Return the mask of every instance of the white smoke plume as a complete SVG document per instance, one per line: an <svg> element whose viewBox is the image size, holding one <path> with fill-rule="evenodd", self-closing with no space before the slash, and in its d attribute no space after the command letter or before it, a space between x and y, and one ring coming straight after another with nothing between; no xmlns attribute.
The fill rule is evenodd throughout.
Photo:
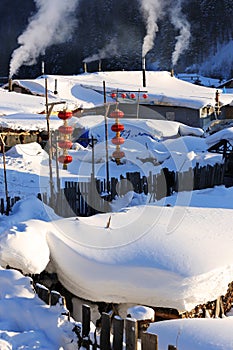
<svg viewBox="0 0 233 350"><path fill-rule="evenodd" d="M117 43L116 38L112 38L108 44L103 48L98 51L98 53L88 57L83 60L83 62L87 63L111 57L120 55L119 54L119 52L117 50Z"/></svg>
<svg viewBox="0 0 233 350"><path fill-rule="evenodd" d="M188 47L191 34L190 33L190 25L189 23L182 12L182 0L177 0L177 2L173 2L176 4L171 8L170 13L170 15L171 21L175 28L179 30L179 34L176 38L177 42L176 40L175 48L172 54L172 66L174 67L177 63L178 60L180 56Z"/></svg>
<svg viewBox="0 0 233 350"><path fill-rule="evenodd" d="M165 5L165 1L161 0L140 0L141 4L141 8L145 23L146 23L146 35L144 38L142 49L142 57L145 57L148 52L152 49L154 45L154 41L158 27L157 22L162 13L164 5Z"/></svg>
<svg viewBox="0 0 233 350"><path fill-rule="evenodd" d="M40 54L44 54L46 48L53 44L59 44L70 38L75 22L75 10L79 0L34 0L38 10L36 14L31 18L26 29L18 38L18 43L20 46L13 52L10 64L10 69L9 76L11 77L18 72L19 68L23 65L31 65L35 64Z"/></svg>

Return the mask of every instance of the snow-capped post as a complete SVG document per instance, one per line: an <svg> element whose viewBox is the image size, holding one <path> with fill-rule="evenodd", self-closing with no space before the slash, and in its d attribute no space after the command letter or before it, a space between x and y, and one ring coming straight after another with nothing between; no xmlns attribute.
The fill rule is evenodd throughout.
<svg viewBox="0 0 233 350"><path fill-rule="evenodd" d="M125 155L125 153L124 152L120 150L120 146L124 143L124 138L120 136L120 134L124 129L124 125L119 123L119 118L123 118L124 114L122 111L117 108L112 112L110 113L110 117L113 118L115 118L115 125L114 123L111 127L111 130L116 133L116 136L112 138L112 143L116 146L116 150L112 153L113 159L114 157L117 165L121 164L120 161Z"/></svg>
<svg viewBox="0 0 233 350"><path fill-rule="evenodd" d="M68 126L67 120L71 118L72 116L72 112L64 109L64 110L58 112L58 118L63 120L64 124L58 128L61 137L59 141L58 142L58 147L59 147L63 150L63 154L58 157L58 161L63 164L63 169L66 170L67 168L67 164L71 163L72 161L72 156L68 155L68 151L72 146L71 136L73 131L73 127L72 126Z"/></svg>

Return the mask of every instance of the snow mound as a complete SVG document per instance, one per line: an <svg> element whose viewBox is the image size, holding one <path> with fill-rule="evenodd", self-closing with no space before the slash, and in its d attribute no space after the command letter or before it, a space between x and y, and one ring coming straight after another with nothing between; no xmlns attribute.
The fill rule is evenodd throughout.
<svg viewBox="0 0 233 350"><path fill-rule="evenodd" d="M18 144L14 146L9 150L6 153L6 155L14 158L20 157L23 158L33 157L38 155L42 155L48 158L48 156L47 154L36 141L31 143L23 144Z"/></svg>

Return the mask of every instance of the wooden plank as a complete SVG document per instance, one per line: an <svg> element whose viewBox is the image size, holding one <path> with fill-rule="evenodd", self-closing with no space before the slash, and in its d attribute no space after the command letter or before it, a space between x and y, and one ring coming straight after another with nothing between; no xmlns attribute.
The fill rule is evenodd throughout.
<svg viewBox="0 0 233 350"><path fill-rule="evenodd" d="M53 306L60 303L61 295L59 292L52 290L50 293L50 305Z"/></svg>
<svg viewBox="0 0 233 350"><path fill-rule="evenodd" d="M110 335L111 323L111 319L109 314L107 313L103 313L101 317L101 324L100 343L100 350L111 350Z"/></svg>
<svg viewBox="0 0 233 350"><path fill-rule="evenodd" d="M126 343L126 350L137 350L137 337L138 333L137 320L132 318L126 318L125 321L125 327L126 335L125 333Z"/></svg>
<svg viewBox="0 0 233 350"><path fill-rule="evenodd" d="M47 288L44 286L38 283L36 283L35 288L37 294L39 298L47 304L49 305L50 294L48 288Z"/></svg>
<svg viewBox="0 0 233 350"><path fill-rule="evenodd" d="M144 350L158 350L158 336L156 334L146 333L142 333L141 338L141 349Z"/></svg>
<svg viewBox="0 0 233 350"><path fill-rule="evenodd" d="M5 211L4 204L4 198L1 198L1 214L3 215Z"/></svg>
<svg viewBox="0 0 233 350"><path fill-rule="evenodd" d="M113 320L113 350L122 350L123 348L123 340L124 324L124 320L118 316L115 316Z"/></svg>
<svg viewBox="0 0 233 350"><path fill-rule="evenodd" d="M90 307L88 305L84 304L82 306L82 338L84 338L89 337L90 329L90 314L91 316Z"/></svg>

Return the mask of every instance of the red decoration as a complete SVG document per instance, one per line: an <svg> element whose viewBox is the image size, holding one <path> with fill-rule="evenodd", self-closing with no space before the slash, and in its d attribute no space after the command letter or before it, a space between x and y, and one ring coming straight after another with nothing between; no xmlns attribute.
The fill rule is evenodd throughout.
<svg viewBox="0 0 233 350"><path fill-rule="evenodd" d="M122 145L124 142L124 138L119 136L114 136L116 137L112 138L112 143L115 145Z"/></svg>
<svg viewBox="0 0 233 350"><path fill-rule="evenodd" d="M126 98L126 94L124 93L122 93L121 96L124 100Z"/></svg>
<svg viewBox="0 0 233 350"><path fill-rule="evenodd" d="M137 96L133 93L130 94L131 99L135 99L136 97Z"/></svg>
<svg viewBox="0 0 233 350"><path fill-rule="evenodd" d="M117 94L115 93L111 93L111 96L114 100L116 98Z"/></svg>
<svg viewBox="0 0 233 350"><path fill-rule="evenodd" d="M111 126L111 130L114 132L122 132L124 130L124 126L125 125L116 123Z"/></svg>
<svg viewBox="0 0 233 350"><path fill-rule="evenodd" d="M73 127L68 125L68 121L67 120L71 118L73 114L72 113L71 111L63 110L58 113L58 118L63 120L63 125L58 128L61 138L58 142L58 146L63 150L63 154L58 157L58 161L63 164L63 169L67 169L67 164L71 163L72 161L72 156L68 155L68 151L72 146L71 135L73 131Z"/></svg>
<svg viewBox="0 0 233 350"><path fill-rule="evenodd" d="M63 149L69 149L71 148L73 143L71 142L72 141L67 139L68 140L63 139L65 140L62 140L58 142L58 146Z"/></svg>
<svg viewBox="0 0 233 350"><path fill-rule="evenodd" d="M68 155L61 155L60 157L59 155L58 161L63 164L68 164L72 162L72 156Z"/></svg>
<svg viewBox="0 0 233 350"><path fill-rule="evenodd" d="M71 111L67 111L63 110L64 111L59 111L58 116L59 119L66 120L71 118L73 114L72 113Z"/></svg>
<svg viewBox="0 0 233 350"><path fill-rule="evenodd" d="M113 152L112 155L114 158L119 159L123 158L125 155L125 153L123 151L117 150Z"/></svg>
<svg viewBox="0 0 233 350"><path fill-rule="evenodd" d="M63 134L67 135L72 134L73 130L73 128L74 127L70 126L63 125L58 128L60 129L58 129L61 134Z"/></svg>
<svg viewBox="0 0 233 350"><path fill-rule="evenodd" d="M145 93L142 95L144 99L147 99L148 97L149 96Z"/></svg>
<svg viewBox="0 0 233 350"><path fill-rule="evenodd" d="M124 113L118 109L115 109L114 111L110 113L110 117L113 118L122 118L124 115Z"/></svg>

